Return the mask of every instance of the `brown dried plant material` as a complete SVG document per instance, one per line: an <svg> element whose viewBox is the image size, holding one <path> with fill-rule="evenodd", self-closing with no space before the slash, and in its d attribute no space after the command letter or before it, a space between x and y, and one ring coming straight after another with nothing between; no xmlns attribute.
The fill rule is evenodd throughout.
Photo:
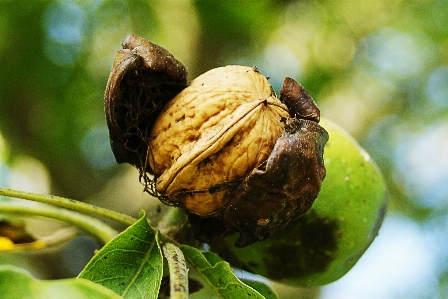
<svg viewBox="0 0 448 299"><path fill-rule="evenodd" d="M280 91L280 100L287 105L290 110L291 116L298 119L307 119L318 123L320 120L320 112L312 98L306 90L292 78L286 77Z"/></svg>
<svg viewBox="0 0 448 299"><path fill-rule="evenodd" d="M126 162L135 165L146 180L147 190L167 203L183 207L188 213L197 238L205 242L219 239L232 232L239 232L240 236L235 245L245 246L268 237L291 220L305 213L311 206L318 194L325 175L323 160L323 149L329 135L318 123L320 116L319 110L309 94L294 79L286 78L278 100L267 79L255 67L235 66L220 67L206 72L186 86L186 69L169 52L143 39L129 35L123 45L124 49L117 53L105 95L106 112L113 151L118 162ZM147 176L146 172L155 174L152 179Z"/></svg>
<svg viewBox="0 0 448 299"><path fill-rule="evenodd" d="M320 190L321 184L326 174L323 158L323 149L328 137L327 132L315 122L308 120L292 118L286 118L285 132L278 138L272 151L267 160L248 175L233 194L233 199L226 209L224 216L224 220L227 227L233 227L240 232L240 237L235 245L242 247L267 238L274 233L276 229L284 227L292 219L302 215L310 209Z"/></svg>
<svg viewBox="0 0 448 299"><path fill-rule="evenodd" d="M115 53L114 62L107 84L104 100L106 118L109 131L111 146L118 163L129 163L136 166L143 174L147 171L152 173L151 169L147 168L146 158L147 152L147 146L146 137L149 133L154 122L160 111L169 100L187 86L187 71L184 65L176 59L165 49L133 34L129 34L122 45L123 49Z"/></svg>

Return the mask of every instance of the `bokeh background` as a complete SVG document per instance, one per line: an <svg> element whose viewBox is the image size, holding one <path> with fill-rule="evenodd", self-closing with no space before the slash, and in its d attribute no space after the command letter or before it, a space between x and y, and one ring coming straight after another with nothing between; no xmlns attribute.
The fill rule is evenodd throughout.
<svg viewBox="0 0 448 299"><path fill-rule="evenodd" d="M229 64L256 65L270 80L277 93L285 75L293 77L307 89L321 108L322 115L336 122L354 135L383 171L390 193L389 211L379 235L367 252L345 277L325 287L306 291L309 298L448 298L448 0L358 0L320 1L155 0L119 0L15 1L1 0L0 8L0 186L84 200L135 215L148 204L135 170L128 166L116 164L110 149L103 109L103 94L114 55L127 33L134 33L166 48L188 67L191 79L212 68ZM56 271L55 267L70 267L63 261L46 257L35 271L39 277L53 278L70 274ZM32 268L23 256L3 256L0 263L12 262ZM281 298L296 298L297 294L293 288L283 288ZM71 254L88 245L74 243Z"/></svg>

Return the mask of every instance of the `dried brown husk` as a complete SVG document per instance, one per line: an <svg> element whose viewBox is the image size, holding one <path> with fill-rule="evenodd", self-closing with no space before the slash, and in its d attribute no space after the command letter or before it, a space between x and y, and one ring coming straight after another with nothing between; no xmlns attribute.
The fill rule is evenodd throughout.
<svg viewBox="0 0 448 299"><path fill-rule="evenodd" d="M286 128L284 133L277 141L267 161L252 171L238 187L232 195L233 199L226 209L224 215L224 222L227 227L232 227L241 234L236 242L237 246L242 247L267 238L273 234L275 230L286 226L289 221L302 215L309 210L317 197L326 173L323 158L323 150L328 138L328 133L314 121L302 119L288 118L286 122Z"/></svg>
<svg viewBox="0 0 448 299"><path fill-rule="evenodd" d="M129 34L122 45L123 49L115 53L114 62L107 84L104 100L106 118L109 132L111 147L118 163L129 163L136 166L144 175L146 171L152 173L146 162L148 145L147 137L156 118L165 104L187 86L187 71L185 66L177 60L165 49L133 34Z"/></svg>

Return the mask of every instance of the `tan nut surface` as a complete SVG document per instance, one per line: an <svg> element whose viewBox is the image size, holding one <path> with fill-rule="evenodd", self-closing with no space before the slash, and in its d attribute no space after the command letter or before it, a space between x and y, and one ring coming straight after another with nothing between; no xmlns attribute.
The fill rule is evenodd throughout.
<svg viewBox="0 0 448 299"><path fill-rule="evenodd" d="M277 99L268 80L254 68L242 66L227 66L210 70L197 78L166 105L153 126L150 139L148 161L155 173L157 191L175 204L177 200L191 212L203 216L212 214L226 205L229 198L225 197L226 190L210 194L207 189L221 183L242 178L268 158L276 141L284 131L284 125L280 118L290 116L287 107ZM202 189L204 192L185 193L184 191L197 191Z"/></svg>

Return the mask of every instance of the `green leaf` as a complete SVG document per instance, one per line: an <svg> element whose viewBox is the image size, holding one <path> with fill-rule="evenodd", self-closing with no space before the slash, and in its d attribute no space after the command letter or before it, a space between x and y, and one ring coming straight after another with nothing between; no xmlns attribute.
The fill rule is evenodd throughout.
<svg viewBox="0 0 448 299"><path fill-rule="evenodd" d="M223 261L219 256L211 252L206 252L202 253L195 248L185 245L181 245L180 247L189 263L194 267L219 298L252 298L250 299L259 298L265 298L258 292L251 287L245 284L239 279L235 275L227 262Z"/></svg>
<svg viewBox="0 0 448 299"><path fill-rule="evenodd" d="M99 298L106 299L117 299L121 297L110 290L100 285L84 279L78 278L48 281L37 280L24 270L11 266L0 266L0 293L2 299L20 299L24 298L37 299L47 299L56 298L75 299L79 298L86 299L92 298L93 299Z"/></svg>
<svg viewBox="0 0 448 299"><path fill-rule="evenodd" d="M149 225L146 219L145 214L141 219L120 234L99 251L92 259L78 277L87 279L100 284L112 290L125 298L157 298L161 282L163 270L163 259L158 240L158 233L154 233L153 229Z"/></svg>
<svg viewBox="0 0 448 299"><path fill-rule="evenodd" d="M241 279L245 284L251 287L256 290L263 296L267 299L279 299L279 298L276 292L269 287L269 286L264 283L260 281L251 280L245 279Z"/></svg>

